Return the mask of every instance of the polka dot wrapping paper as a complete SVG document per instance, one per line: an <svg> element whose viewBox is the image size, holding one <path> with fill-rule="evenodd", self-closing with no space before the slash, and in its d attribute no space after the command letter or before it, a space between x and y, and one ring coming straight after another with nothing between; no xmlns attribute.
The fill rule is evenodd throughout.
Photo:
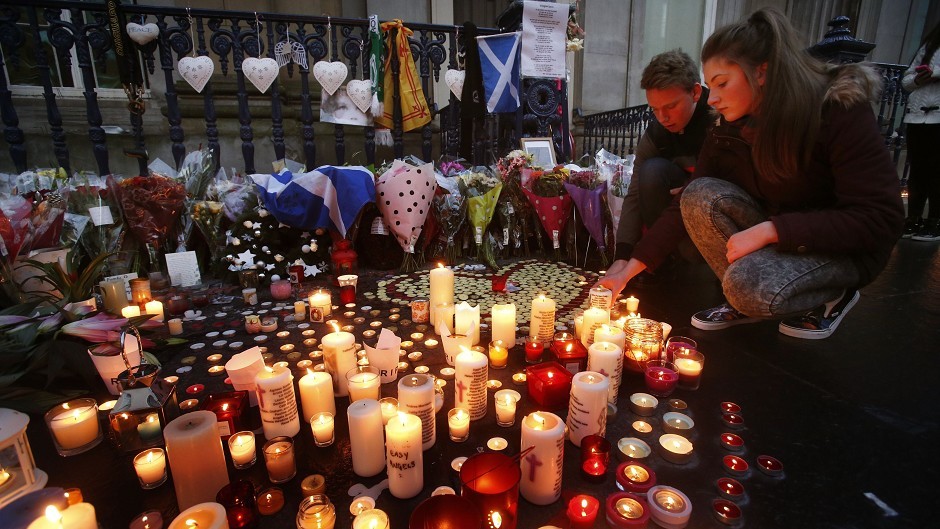
<svg viewBox="0 0 940 529"><path fill-rule="evenodd" d="M437 187L433 165L428 163L416 167L400 160L395 160L392 165L376 182L376 204L390 230L406 253L414 253L414 247L420 235Z"/></svg>

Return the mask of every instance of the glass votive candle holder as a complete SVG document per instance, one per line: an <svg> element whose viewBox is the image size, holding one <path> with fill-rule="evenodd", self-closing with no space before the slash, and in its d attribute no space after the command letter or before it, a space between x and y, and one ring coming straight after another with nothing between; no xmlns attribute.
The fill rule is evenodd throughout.
<svg viewBox="0 0 940 529"><path fill-rule="evenodd" d="M230 436L227 442L234 467L239 470L251 467L256 461L256 446L254 433L250 431L241 431Z"/></svg>
<svg viewBox="0 0 940 529"><path fill-rule="evenodd" d="M383 425L387 424L392 417L396 416L399 410L399 401L393 397L386 397L379 400L381 410L383 419Z"/></svg>
<svg viewBox="0 0 940 529"><path fill-rule="evenodd" d="M144 304L152 300L151 287L150 278L135 278L129 280L129 284L131 291L131 303L142 306Z"/></svg>
<svg viewBox="0 0 940 529"><path fill-rule="evenodd" d="M610 443L607 439L600 435L592 434L583 438L581 442L581 466L582 476L587 480L595 483L604 481L609 464L609 460L611 447Z"/></svg>
<svg viewBox="0 0 940 529"><path fill-rule="evenodd" d="M97 402L91 398L80 398L66 402L51 409L45 415L45 422L52 436L55 448L61 456L69 456L82 453L98 445L102 439L102 433L98 416Z"/></svg>
<svg viewBox="0 0 940 529"><path fill-rule="evenodd" d="M319 412L311 416L310 422L316 446L321 447L327 447L333 444L335 436L335 423L333 414L329 412Z"/></svg>
<svg viewBox="0 0 940 529"><path fill-rule="evenodd" d="M694 390L698 389L700 385L702 372L704 367L705 359L704 355L700 352L696 350L685 349L675 353L673 360L679 377L678 386L683 389Z"/></svg>
<svg viewBox="0 0 940 529"><path fill-rule="evenodd" d="M288 481L294 477L296 473L296 466L293 442L292 438L285 436L278 436L266 442L263 447L263 453L268 474L269 480L273 483L282 483Z"/></svg>
<svg viewBox="0 0 940 529"><path fill-rule="evenodd" d="M381 378L381 373L378 367L370 365L357 365L356 367L347 371L346 375L350 403L363 399L379 400Z"/></svg>
<svg viewBox="0 0 940 529"><path fill-rule="evenodd" d="M490 342L488 351L489 355L489 362L490 368L497 369L502 369L506 367L508 362L508 346L501 340L495 340Z"/></svg>
<svg viewBox="0 0 940 529"><path fill-rule="evenodd" d="M468 439L469 435L470 416L468 411L463 408L453 408L448 413L448 422L450 439L455 442L463 442Z"/></svg>
<svg viewBox="0 0 940 529"><path fill-rule="evenodd" d="M494 395L494 401L498 426L507 427L511 426L515 423L515 419L517 408L517 402L521 397L519 393L514 390L508 389L497 391Z"/></svg>
<svg viewBox="0 0 940 529"><path fill-rule="evenodd" d="M340 289L340 299L342 304L355 303L356 299L357 281L359 276L350 274L348 275L342 275L337 278Z"/></svg>
<svg viewBox="0 0 940 529"><path fill-rule="evenodd" d="M282 279L280 280L272 281L270 287L271 297L275 300L281 301L282 300L289 299L292 295L292 286L289 280Z"/></svg>
<svg viewBox="0 0 940 529"><path fill-rule="evenodd" d="M304 529L310 528L315 529L332 529L335 525L336 517L335 508L326 495L319 494L306 497L301 503L299 507L296 519L296 527Z"/></svg>
<svg viewBox="0 0 940 529"><path fill-rule="evenodd" d="M258 526L258 514L254 486L249 480L236 480L222 487L216 495L216 502L220 504L225 508L228 525L231 529L245 529Z"/></svg>
<svg viewBox="0 0 940 529"><path fill-rule="evenodd" d="M652 360L646 363L644 379L647 389L651 394L660 397L670 396L676 387L679 378L674 364L660 360Z"/></svg>
<svg viewBox="0 0 940 529"><path fill-rule="evenodd" d="M542 357L544 350L544 344L539 337L528 336L525 341L525 358L527 363L533 364L541 362Z"/></svg>
<svg viewBox="0 0 940 529"><path fill-rule="evenodd" d="M681 336L673 336L667 338L665 344L665 360L672 361L676 355L685 352L698 350L698 344L694 339Z"/></svg>
<svg viewBox="0 0 940 529"><path fill-rule="evenodd" d="M152 448L143 451L134 457L133 464L141 487L146 490L152 489L160 486L167 480L166 463L166 455L162 448Z"/></svg>
<svg viewBox="0 0 940 529"><path fill-rule="evenodd" d="M184 315L186 311L191 307L187 297L180 295L173 295L167 301L166 308L171 315L178 316Z"/></svg>

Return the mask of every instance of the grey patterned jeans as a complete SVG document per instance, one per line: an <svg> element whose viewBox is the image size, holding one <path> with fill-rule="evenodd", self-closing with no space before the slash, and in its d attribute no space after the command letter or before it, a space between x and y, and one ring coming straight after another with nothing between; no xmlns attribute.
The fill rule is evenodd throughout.
<svg viewBox="0 0 940 529"><path fill-rule="evenodd" d="M729 264L726 257L726 244L731 235L768 219L767 215L754 199L738 186L723 180L704 177L693 180L684 190L681 199L681 210L684 223L689 235L721 282L725 297L734 308L751 317L764 318L780 318L811 310L839 297L845 289L854 289L859 280L858 270L849 257L836 255L781 253L772 245L760 249Z"/></svg>

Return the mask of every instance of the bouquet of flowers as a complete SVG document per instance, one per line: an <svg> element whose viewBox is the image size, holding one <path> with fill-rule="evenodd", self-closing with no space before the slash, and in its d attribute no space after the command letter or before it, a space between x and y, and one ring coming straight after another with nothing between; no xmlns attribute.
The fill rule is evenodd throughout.
<svg viewBox="0 0 940 529"><path fill-rule="evenodd" d="M560 260L561 236L571 212L572 204L571 198L565 189L564 183L568 176L567 171L559 166L550 171L523 169L521 177L522 183L522 190L529 200L544 229L552 241L555 258Z"/></svg>
<svg viewBox="0 0 940 529"><path fill-rule="evenodd" d="M93 256L115 253L121 246L124 240L124 216L119 198L115 194L116 185L112 182L115 178L112 174L105 178L87 174L76 174L73 180L73 187L69 195L69 217L73 219L73 225L77 226L81 225L84 229L79 229L78 243L88 256ZM106 265L110 265L110 258Z"/></svg>
<svg viewBox="0 0 940 529"><path fill-rule="evenodd" d="M626 197L632 177L634 155L629 155L625 158L621 158L601 148L597 153L595 157L596 168L600 179L607 182L607 200L612 222L612 232L616 234L618 229L624 197Z"/></svg>
<svg viewBox="0 0 940 529"><path fill-rule="evenodd" d="M433 164L412 159L408 161L396 160L390 166L376 181L375 190L377 195L376 204L386 224L398 241L405 253L401 268L402 273L417 270L417 264L414 258L415 250L437 188L437 184Z"/></svg>
<svg viewBox="0 0 940 529"><path fill-rule="evenodd" d="M186 191L184 214L180 216L181 226L177 243L177 251L184 251L191 245L190 241L194 224L199 223L195 215L198 203L202 202L199 208L203 214L201 218L203 223L212 222L207 215L209 208L206 202L218 202L207 198L206 194L214 175L212 169L214 163L212 149L207 148L187 153L175 178L184 185ZM218 204L218 208L212 207L216 212L212 215L221 221L221 204ZM213 239L207 234L206 238L211 250L213 246Z"/></svg>
<svg viewBox="0 0 940 529"><path fill-rule="evenodd" d="M493 217L502 187L502 183L488 167L475 167L458 175L458 183L461 194L467 197L467 213L478 252L478 257L486 264L495 270L498 268L495 261L495 257L490 239L485 236L487 228Z"/></svg>
<svg viewBox="0 0 940 529"><path fill-rule="evenodd" d="M176 225L183 210L186 197L186 189L183 183L171 177L154 173L149 176L137 176L118 182L110 178L108 184L114 196L118 197L127 222L127 227L141 245L147 246L152 259L156 258L156 253L164 249L169 236ZM152 261L151 266L155 268L160 264Z"/></svg>
<svg viewBox="0 0 940 529"><path fill-rule="evenodd" d="M532 208L523 191L521 179L522 171L531 167L533 157L522 150L513 150L505 157L498 160L496 166L505 189L502 194L509 203L501 207L501 211L508 213L505 217L506 222L503 226L504 230L508 228L512 236L518 234L515 240L515 245L518 249L520 238L524 244L524 251L525 255L529 254L527 235L529 231L528 222Z"/></svg>
<svg viewBox="0 0 940 529"><path fill-rule="evenodd" d="M606 214L606 209L603 202L607 191L607 182L599 179L598 175L594 170L587 170L571 170L568 181L563 184L581 216L582 222L590 235L595 240L601 253L601 265L606 268L608 263L606 238L604 229Z"/></svg>
<svg viewBox="0 0 940 529"><path fill-rule="evenodd" d="M437 193L432 200L432 206L437 222L440 227L440 239L443 243L443 253L447 264L456 264L459 254L459 246L456 241L458 233L466 220L467 204L466 197L460 193L457 183L457 177L448 177L440 176L438 180L439 189L444 190L444 193Z"/></svg>

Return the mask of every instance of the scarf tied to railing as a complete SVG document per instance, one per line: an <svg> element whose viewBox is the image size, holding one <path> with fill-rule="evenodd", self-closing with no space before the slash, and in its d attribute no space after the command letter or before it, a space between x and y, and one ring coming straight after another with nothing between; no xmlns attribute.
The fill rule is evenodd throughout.
<svg viewBox="0 0 940 529"><path fill-rule="evenodd" d="M431 115L411 51L408 38L414 32L405 27L400 19L381 23L381 29L387 36L388 57L384 63L383 103L384 107L382 114L374 117L375 123L379 126L391 129L393 125L393 102L394 86L393 74L390 62L393 53L397 54L399 61L399 93L402 112L402 130L406 132L423 126L431 121ZM391 29L397 29L393 42Z"/></svg>

